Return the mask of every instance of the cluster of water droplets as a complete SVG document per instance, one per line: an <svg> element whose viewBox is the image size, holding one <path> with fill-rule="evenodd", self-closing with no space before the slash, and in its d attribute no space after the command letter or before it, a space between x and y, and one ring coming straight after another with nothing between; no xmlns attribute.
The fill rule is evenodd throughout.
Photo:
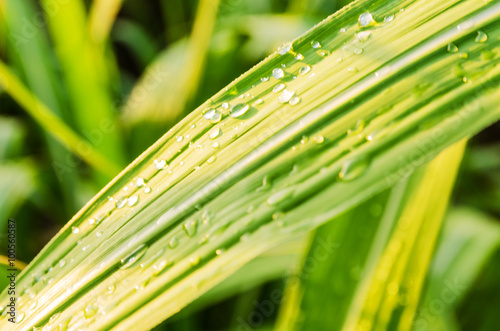
<svg viewBox="0 0 500 331"><path fill-rule="evenodd" d="M279 104L297 105L301 101L301 97L297 95L297 91L287 86L288 82L303 77L310 77L314 76L312 65L305 63L299 67L296 72L288 72L287 64L281 63L282 64L273 68L268 74L261 77L259 83L262 84L270 84L271 90L273 94L277 94L276 99ZM227 101L218 106L211 106L203 111L203 118L212 124L219 123L226 116L234 118L242 118L252 107L256 107L264 102L263 98L259 98L251 105L247 102L240 102L230 105ZM394 14L385 17L382 23L376 22L371 13L362 13L358 19L358 24L361 30L355 33L355 40L360 43L366 42L371 37L372 33L368 28L376 27L382 24L392 22L395 18ZM302 61L307 60L303 53L295 51L293 43L286 43L278 46L277 53L284 58L289 59L293 58L296 61ZM319 55L325 57L332 53L328 50L324 50L320 40L311 40L310 47ZM363 53L363 47L357 47L353 49L353 54L358 55ZM346 69L352 73L359 72L357 68L350 66ZM226 89L230 94L236 90L236 85ZM250 93L245 94L241 94L239 98L241 99L248 95L252 97ZM340 32L346 32L347 28L342 28ZM342 58L338 57L337 62L342 62ZM215 144L214 149L220 145Z"/></svg>

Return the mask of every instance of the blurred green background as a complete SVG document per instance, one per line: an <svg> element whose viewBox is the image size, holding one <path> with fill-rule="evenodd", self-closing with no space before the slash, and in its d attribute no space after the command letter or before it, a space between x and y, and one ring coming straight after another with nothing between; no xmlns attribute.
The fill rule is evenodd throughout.
<svg viewBox="0 0 500 331"><path fill-rule="evenodd" d="M43 127L0 87L0 251L5 255L7 219L17 220L18 259L28 263L63 225L116 174L167 131L181 118L272 52L282 43L293 39L351 1L317 0L243 0L199 1L189 0L121 1L42 0L0 0L0 58L28 89L68 126L91 144L91 148L104 156L115 167L106 171L89 165L74 155L54 139L55 127L50 124ZM466 208L466 220L442 235L451 235L456 244L444 256L459 259L462 253L481 241L483 234L498 230L500 215L500 124L495 124L471 140L455 191L453 204ZM465 260L472 278L469 291L461 295L461 303L454 303L454 314L447 330L493 330L500 306L500 253L496 240ZM283 279L278 279L250 289L210 307L200 310L188 310L157 328L173 330L204 330L247 329L241 322L256 309L254 301L263 302L274 289L283 289ZM476 226L467 219L487 220L484 231L470 232ZM259 325L263 329L272 324L276 315L276 310ZM460 230L470 235L460 242Z"/></svg>

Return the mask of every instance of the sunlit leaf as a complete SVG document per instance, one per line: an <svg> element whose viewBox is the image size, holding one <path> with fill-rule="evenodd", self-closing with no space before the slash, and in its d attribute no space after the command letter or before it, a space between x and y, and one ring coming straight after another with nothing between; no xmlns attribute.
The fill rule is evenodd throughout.
<svg viewBox="0 0 500 331"><path fill-rule="evenodd" d="M398 182L432 159L448 146L479 131L499 119L499 52L494 51L500 42L497 21L500 16L500 6L494 2L445 0L438 3L420 0L402 1L359 1L329 18L252 69L190 114L130 165L79 212L27 267L19 277L19 322L14 329L25 329L50 324L97 330L150 328L177 312L264 251L297 235L312 230ZM467 59L447 50L449 43L455 43L460 51L469 53ZM34 310L27 306L28 298L38 300ZM4 306L9 298L4 291L0 300ZM3 314L0 326L10 325ZM484 36L476 42L479 28Z"/></svg>

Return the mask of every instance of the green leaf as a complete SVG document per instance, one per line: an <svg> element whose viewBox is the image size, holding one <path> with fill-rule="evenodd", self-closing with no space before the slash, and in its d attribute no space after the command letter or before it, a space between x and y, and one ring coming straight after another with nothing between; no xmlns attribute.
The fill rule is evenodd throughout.
<svg viewBox="0 0 500 331"><path fill-rule="evenodd" d="M201 0L198 6L192 33L190 38L176 43L175 47L171 47L147 70L146 74L132 92L125 108L124 115L125 123L129 125L141 120L165 122L165 120L175 120L183 113L186 106L191 100L197 90L204 68L216 19L219 0Z"/></svg>
<svg viewBox="0 0 500 331"><path fill-rule="evenodd" d="M22 141L26 133L25 129L19 121L14 118L5 116L0 116L0 161L4 161L8 158L19 156L20 152L22 148Z"/></svg>
<svg viewBox="0 0 500 331"><path fill-rule="evenodd" d="M120 8L122 4L122 0L95 0L92 4L89 21L88 25L89 25L90 36L95 44L102 46L107 38L111 29L113 23Z"/></svg>
<svg viewBox="0 0 500 331"><path fill-rule="evenodd" d="M59 81L54 69L54 60L44 26L39 20L41 13L32 1L13 1L9 0L0 3L0 14L7 31L5 49L12 70L18 74L20 79L40 101L47 105L54 115L66 121L70 121L70 113L67 109L64 96L65 92L63 84ZM63 197L64 205L67 211L66 216L72 215L79 206L76 202L75 194L72 189L79 181L78 174L73 167L69 166L67 161L71 154L58 144L51 134L51 130L46 130L44 137L49 151L55 176L59 181ZM5 85L4 89L9 88L3 76L0 80L0 85Z"/></svg>
<svg viewBox="0 0 500 331"><path fill-rule="evenodd" d="M111 176L117 172L117 166L110 161L107 157L103 155L88 142L77 134L61 120L41 101L24 86L5 64L0 61L0 80L5 86L6 91L46 130L46 132L52 136L68 149L73 152L102 173ZM64 164L62 164L63 167L72 168ZM73 172L70 170L65 170L65 172Z"/></svg>
<svg viewBox="0 0 500 331"><path fill-rule="evenodd" d="M498 287L498 280L500 276L500 250L497 249L490 260L482 271L470 290L464 298L456 311L456 318L462 330L468 330L472 329L480 331L485 331L494 330L497 326L497 318L500 305L500 293Z"/></svg>
<svg viewBox="0 0 500 331"><path fill-rule="evenodd" d="M438 247L427 277L427 284L422 303L415 317L415 322L413 330L448 330L439 324L442 319L453 318L454 309L467 292L493 253L498 247L500 243L500 226L496 220L473 209L464 207L452 208L447 218Z"/></svg>
<svg viewBox="0 0 500 331"><path fill-rule="evenodd" d="M383 192L321 226L316 230L297 273L289 279L284 297L285 301L281 308L278 323L278 330L310 329L315 330L325 329L340 330L349 311L350 305L361 277L367 273L370 268L374 268L385 246L389 235L397 219L400 204L404 197L407 181L405 180L397 184L392 190Z"/></svg>
<svg viewBox="0 0 500 331"><path fill-rule="evenodd" d="M96 45L87 28L87 20L84 3L80 0L74 0L58 6L56 15L47 14L47 23L61 67L62 75L68 91L76 125L80 133L92 144L91 148L96 150L105 155L112 162L120 167L126 164L125 150L122 141L118 117L109 91L110 65L104 55L104 50ZM40 2L46 13L50 13L54 6L52 0L45 0ZM104 185L109 179L105 177L103 182Z"/></svg>
<svg viewBox="0 0 500 331"><path fill-rule="evenodd" d="M17 283L21 292L17 330L50 324L97 330L150 328L174 314L264 251L297 235L314 229L401 180L452 144L477 132L500 118L498 76L498 24L500 6L495 3L447 0L437 3L421 0L406 1L359 1L339 12L293 42L289 52L282 48L190 114L130 165L81 210L52 240L21 274ZM469 56L467 60L445 50L452 41ZM376 21L360 27L357 19L369 10ZM478 28L488 35L488 42L475 42ZM286 84L286 92L273 93L278 84ZM7 304L8 296L4 291L0 297L1 305ZM36 300L37 306L30 310L26 302ZM300 98L289 103L292 91ZM3 314L0 326L10 325ZM397 16L389 22L381 23L392 14Z"/></svg>
<svg viewBox="0 0 500 331"><path fill-rule="evenodd" d="M13 161L0 163L0 224L3 234L7 234L7 221L30 195L32 194L35 188L34 182L36 173L33 161L28 159Z"/></svg>
<svg viewBox="0 0 500 331"><path fill-rule="evenodd" d="M411 177L408 185L395 187L389 196L385 194L359 206L346 214L344 219L335 219L318 229L304 262L298 279L293 281L289 289L291 300L287 304L281 317L280 330L325 330L330 328L336 330L409 330L418 304L422 285L453 185L465 145L463 141L443 152L424 169ZM338 240L341 244L337 250L327 251L325 243ZM320 265L312 269L310 261ZM345 229L338 226L343 223L348 224ZM373 209L378 209L380 214L374 214Z"/></svg>

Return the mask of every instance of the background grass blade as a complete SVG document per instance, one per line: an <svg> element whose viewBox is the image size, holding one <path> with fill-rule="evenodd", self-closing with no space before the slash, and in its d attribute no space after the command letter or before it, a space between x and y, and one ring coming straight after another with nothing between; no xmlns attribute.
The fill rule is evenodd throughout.
<svg viewBox="0 0 500 331"><path fill-rule="evenodd" d="M285 296L290 298L282 313L280 330L316 330L332 328L338 330L361 330L365 329L382 330L394 329L409 330L427 268L440 227L442 217L447 205L466 142L460 142L442 153L425 168L411 176L408 185L392 190L397 199L382 195L379 200L371 201L362 208L357 208L346 215L350 220L348 232L338 231L338 222L335 220L318 229L297 279L289 287L289 293ZM309 261L317 260L318 252L324 247L325 239L338 236L342 243L336 254L328 254L319 268L311 270ZM379 214L373 214L374 208L378 208ZM347 252L358 252L356 256ZM364 249L359 249L360 242ZM327 288L330 292L325 296Z"/></svg>
<svg viewBox="0 0 500 331"><path fill-rule="evenodd" d="M95 44L102 47L104 42L109 35L112 25L121 6L122 2L121 0L104 1L102 0L94 0L90 12L89 23L90 36Z"/></svg>
<svg viewBox="0 0 500 331"><path fill-rule="evenodd" d="M178 119L192 99L196 92L202 76L215 24L219 1L209 0L203 0L199 2L191 34L189 41L182 40L165 54L147 71L142 83L138 84L132 92L129 102L124 109L124 115L125 123L129 125L136 124L138 120L157 121L163 123L167 120L174 121ZM144 98L144 93L158 93L157 97Z"/></svg>
<svg viewBox="0 0 500 331"><path fill-rule="evenodd" d="M454 309L464 298L468 290L473 284L483 267L491 258L500 243L500 227L494 219L474 209L463 207L458 207L451 209L446 218L442 234L426 280L427 284L422 298L422 302L414 319L413 331L430 329L438 331L454 330L453 325L457 326L457 317L453 313Z"/></svg>
<svg viewBox="0 0 500 331"><path fill-rule="evenodd" d="M327 325L332 329L340 330L345 320L352 299L362 277L372 273L382 253L399 214L399 206L404 199L408 180L402 180L392 190L383 192L361 204L355 208L319 227L311 237L310 246L293 276L288 281L284 297L285 301L280 311L277 330L306 329L304 328L319 329ZM325 301L318 301L318 293L322 292L321 298L325 298L325 289L330 289ZM321 305L322 309L309 309L316 305ZM251 321L244 321L253 326ZM336 246L329 247L333 242ZM330 313L335 310L335 314Z"/></svg>
<svg viewBox="0 0 500 331"><path fill-rule="evenodd" d="M0 60L0 79L3 83L7 92L43 127L57 140L76 155L102 173L111 176L119 171L117 166L102 155L85 140L80 137L48 109L45 105L26 89L13 73Z"/></svg>
<svg viewBox="0 0 500 331"><path fill-rule="evenodd" d="M363 329L369 325L376 329L393 328L401 330L410 330L420 297L419 297L428 266L431 259L435 243L440 230L442 221L465 147L465 140L451 147L438 156L425 170L423 179L418 183L402 213L398 225L388 243L379 265L376 271L362 311L358 318L353 319L349 317L344 329L356 328ZM423 208L422 202L426 203ZM381 294L386 289L386 293Z"/></svg>
<svg viewBox="0 0 500 331"><path fill-rule="evenodd" d="M69 2L59 7L58 13L54 15L48 15L47 19L48 25L58 58L61 65L62 75L68 91L76 125L79 133L92 143L92 147L104 155L114 163L122 167L126 164L125 150L122 142L121 131L110 92L110 60L104 57L104 50L98 47L90 40L84 3L80 0ZM50 12L51 1L41 1L46 12ZM104 185L108 182L109 178L101 178L97 180Z"/></svg>
<svg viewBox="0 0 500 331"><path fill-rule="evenodd" d="M53 113L67 123L71 122L71 117L67 109L64 96L64 88L51 69L55 63L50 50L50 45L42 27L34 24L33 18L38 14L36 6L30 1L5 1L0 4L0 14L8 36L5 41L5 57L10 60L10 66L15 70L19 77L34 95L47 105ZM41 134L50 154L51 164L51 171L47 173L46 179L47 183L52 179L58 182L58 188L62 195L63 207L63 217L70 217L79 209L77 195L72 189L80 184L79 173L69 166L67 160L72 155L45 131Z"/></svg>
<svg viewBox="0 0 500 331"><path fill-rule="evenodd" d="M51 322L71 328L91 328L97 330L149 328L177 312L264 251L329 221L376 194L392 186L432 159L447 147L500 119L499 69L496 49L500 6L496 3L449 1L434 3L418 1L360 1L329 18L312 30L255 67L194 111L139 157L82 209L23 271L18 284L23 294L19 304L22 314L17 328L41 327ZM447 44L454 42L462 52L468 52L468 59L462 63L457 53L447 52ZM376 22L359 23L359 17L368 10ZM476 42L478 28L489 36L488 42ZM36 308L29 310L29 300L37 300ZM393 302L388 299L383 308L389 311ZM393 14L397 17L383 24L384 18ZM4 305L8 299L4 291L0 299ZM0 327L8 322L2 317ZM409 322L405 314L402 324Z"/></svg>

